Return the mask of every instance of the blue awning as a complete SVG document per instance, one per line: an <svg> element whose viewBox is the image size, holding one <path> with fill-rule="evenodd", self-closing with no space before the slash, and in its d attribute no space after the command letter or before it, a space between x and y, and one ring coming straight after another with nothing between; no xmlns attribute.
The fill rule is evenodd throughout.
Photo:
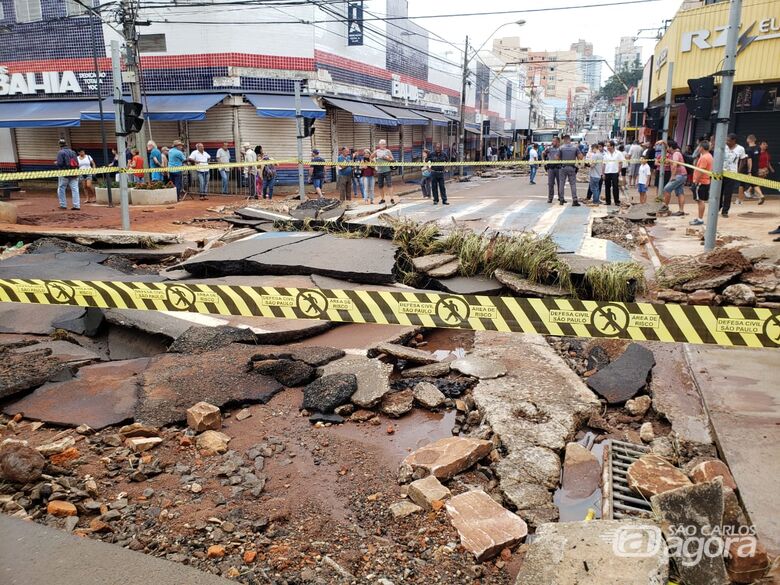
<svg viewBox="0 0 780 585"><path fill-rule="evenodd" d="M258 116L274 118L295 118L296 112L295 97L290 95L268 94L247 94L245 97L256 109ZM302 96L301 101L301 108L302 116L306 118L317 119L323 118L326 114L325 110L318 106L312 97L308 96Z"/></svg>
<svg viewBox="0 0 780 585"><path fill-rule="evenodd" d="M149 95L144 98L144 116L148 119L154 121L193 121L204 120L206 116L206 111L222 101L228 94L189 94L167 95ZM100 121L100 116L97 103L93 103L89 108L81 109L81 119L85 121ZM104 118L109 121L114 119L114 109L113 98L107 98L103 100ZM123 99L130 100L129 96Z"/></svg>
<svg viewBox="0 0 780 585"><path fill-rule="evenodd" d="M355 122L388 126L398 126L398 121L394 118L373 105L359 102L333 98L326 98L327 102L336 107L351 113Z"/></svg>
<svg viewBox="0 0 780 585"><path fill-rule="evenodd" d="M433 122L433 126L448 126L450 121L447 117L440 113L427 111L417 110L411 110L414 112L424 117Z"/></svg>
<svg viewBox="0 0 780 585"><path fill-rule="evenodd" d="M479 124L465 123L465 128L466 132L467 132L479 135L481 133L481 129Z"/></svg>
<svg viewBox="0 0 780 585"><path fill-rule="evenodd" d="M76 127L80 125L82 108L93 105L97 108L97 102L83 101L62 101L52 100L47 101L0 103L0 127L7 128L36 127Z"/></svg>
<svg viewBox="0 0 780 585"><path fill-rule="evenodd" d="M409 109L391 106L377 105L378 108L397 119L399 125L428 125L429 120Z"/></svg>

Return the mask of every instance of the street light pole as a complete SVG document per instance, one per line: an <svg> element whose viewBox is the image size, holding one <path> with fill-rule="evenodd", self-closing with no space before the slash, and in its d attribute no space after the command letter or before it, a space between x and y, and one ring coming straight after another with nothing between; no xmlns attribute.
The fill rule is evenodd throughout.
<svg viewBox="0 0 780 585"><path fill-rule="evenodd" d="M731 0L730 13L724 62L724 70L720 72L722 79L719 92L719 105L715 139L714 152L713 173L718 176L722 173L724 164L726 135L728 130L736 62L737 37L740 21L742 0ZM715 179L711 181L710 198L708 205L704 247L706 252L714 249L716 243L717 223L722 191L723 179Z"/></svg>
<svg viewBox="0 0 780 585"><path fill-rule="evenodd" d="M461 101L460 110L459 137L459 143L458 162L463 162L465 159L465 114L466 94L469 70L468 69L469 61L468 57L469 45L469 37L466 35L462 75ZM460 174L463 175L463 167L460 167Z"/></svg>

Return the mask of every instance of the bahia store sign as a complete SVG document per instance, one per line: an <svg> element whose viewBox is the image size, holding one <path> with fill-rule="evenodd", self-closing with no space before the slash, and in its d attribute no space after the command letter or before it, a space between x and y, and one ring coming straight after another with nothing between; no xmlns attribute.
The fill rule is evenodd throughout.
<svg viewBox="0 0 780 585"><path fill-rule="evenodd" d="M45 72L9 73L7 68L0 66L0 96L29 95L35 95L39 93L48 94L64 94L68 93L81 94L83 89L74 71L53 72Z"/></svg>

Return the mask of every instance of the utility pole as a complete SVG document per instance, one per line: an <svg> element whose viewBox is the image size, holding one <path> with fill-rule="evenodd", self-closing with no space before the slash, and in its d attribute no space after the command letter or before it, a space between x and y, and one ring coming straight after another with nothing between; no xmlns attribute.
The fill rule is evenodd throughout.
<svg viewBox="0 0 780 585"><path fill-rule="evenodd" d="M465 158L465 136L466 132L465 125L465 114L466 96L469 68L468 70L469 60L468 56L469 48L469 39L466 35L465 44L462 77L461 99L460 110L459 143L458 161L463 162ZM464 175L464 167L460 166L460 174Z"/></svg>
<svg viewBox="0 0 780 585"><path fill-rule="evenodd" d="M90 32L92 48L93 66L95 72L98 104L99 112L101 137L103 152L103 166L109 166L111 162L108 157L108 150L103 101L101 74L98 62L97 44L95 26L95 14L93 8L89 13ZM113 207L113 200L112 193L111 180L110 175L106 178L106 183L108 202L108 207Z"/></svg>
<svg viewBox="0 0 780 585"><path fill-rule="evenodd" d="M296 120L297 136L298 179L299 187L299 197L301 201L306 201L303 161L303 118L301 108L301 82L297 79L294 86L295 94Z"/></svg>
<svg viewBox="0 0 780 585"><path fill-rule="evenodd" d="M661 155L661 166L659 170L658 181L658 197L662 196L665 183L665 165L667 150L666 144L669 136L669 128L671 115L672 99L673 72L674 66L674 62L669 62L668 65L664 112L664 122L662 138L663 141Z"/></svg>
<svg viewBox="0 0 780 585"><path fill-rule="evenodd" d="M113 87L117 149L119 160L119 175L122 230L130 230L128 176L123 170L127 168L126 147L126 140L124 132L124 114L122 100L122 84L120 51L118 41L112 39L111 46Z"/></svg>
<svg viewBox="0 0 780 585"><path fill-rule="evenodd" d="M731 0L727 38L724 61L723 71L719 72L722 77L719 93L719 105L714 150L713 173L718 176L722 173L724 165L726 136L728 131L736 64L737 38L741 14L742 0ZM716 243L717 223L722 191L723 179L714 179L711 183L704 242L705 251L710 251L714 249Z"/></svg>
<svg viewBox="0 0 780 585"><path fill-rule="evenodd" d="M142 103L141 86L140 57L137 44L138 36L136 25L136 11L135 0L121 0L122 12L122 25L126 48L126 66L130 77L129 84L132 101L138 103ZM144 167L149 167L146 146L146 125L136 132L135 145L139 150L139 154L144 160Z"/></svg>

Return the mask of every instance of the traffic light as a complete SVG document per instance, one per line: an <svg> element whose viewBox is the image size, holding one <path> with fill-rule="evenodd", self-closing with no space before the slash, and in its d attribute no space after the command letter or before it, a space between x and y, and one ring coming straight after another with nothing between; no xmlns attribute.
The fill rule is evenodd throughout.
<svg viewBox="0 0 780 585"><path fill-rule="evenodd" d="M646 115L645 126L653 130L658 131L663 130L664 118L664 107L654 107L646 109Z"/></svg>
<svg viewBox="0 0 780 585"><path fill-rule="evenodd" d="M688 79L688 85L691 91L692 97L684 101L690 115L696 119L708 120L711 116L713 107L713 100L715 93L715 83L714 76L701 77L703 78Z"/></svg>
<svg viewBox="0 0 780 585"><path fill-rule="evenodd" d="M488 136L490 133L490 120L484 120L482 123L482 132L483 136Z"/></svg>
<svg viewBox="0 0 780 585"><path fill-rule="evenodd" d="M303 137L310 137L314 135L316 128L314 127L315 119L311 118L303 118Z"/></svg>
<svg viewBox="0 0 780 585"><path fill-rule="evenodd" d="M141 103L133 102L122 102L123 118L123 126L124 130L123 135L126 135L139 132L143 126L144 122L144 119L142 115L143 110L143 106Z"/></svg>

